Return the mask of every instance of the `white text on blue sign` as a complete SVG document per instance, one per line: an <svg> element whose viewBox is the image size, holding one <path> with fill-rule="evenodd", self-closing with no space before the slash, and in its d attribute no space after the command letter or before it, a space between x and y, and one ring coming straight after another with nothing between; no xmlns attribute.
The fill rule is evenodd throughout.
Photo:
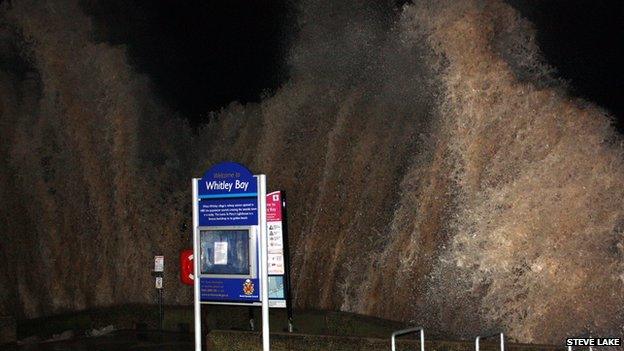
<svg viewBox="0 0 624 351"><path fill-rule="evenodd" d="M246 192L248 187L249 182L240 181L236 179L234 182L222 181L207 181L205 182L207 190L225 190L230 193L232 189L240 189Z"/></svg>

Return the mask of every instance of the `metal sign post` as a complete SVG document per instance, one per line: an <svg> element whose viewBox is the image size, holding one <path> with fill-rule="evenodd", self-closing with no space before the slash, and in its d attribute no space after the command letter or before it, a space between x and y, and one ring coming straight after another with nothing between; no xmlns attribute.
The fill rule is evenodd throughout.
<svg viewBox="0 0 624 351"><path fill-rule="evenodd" d="M199 257L199 248L195 243L199 242L198 215L198 188L197 190L198 179L192 179L193 205L193 245L194 279L194 320L195 342L195 351L201 351L201 316L200 293L200 289L199 274L200 270L199 266L200 262Z"/></svg>
<svg viewBox="0 0 624 351"><path fill-rule="evenodd" d="M282 192L281 203L282 207L283 227L284 263L285 269L285 273L284 286L285 290L286 304L288 320L288 332L292 333L294 329L293 311L292 304L291 283L290 278L290 258L288 227L287 201L285 192Z"/></svg>
<svg viewBox="0 0 624 351"><path fill-rule="evenodd" d="M266 217L266 179L265 175L258 175L259 182L260 214L260 221L259 225L261 253L260 273L261 277L262 310L262 326L263 348L264 351L270 351L269 318L268 279L268 253Z"/></svg>
<svg viewBox="0 0 624 351"><path fill-rule="evenodd" d="M155 287L158 292L158 300L159 330L162 331L163 329L164 311L163 302L164 304L163 293L163 286L164 264L164 256L158 255L154 257L154 267L153 274L155 277Z"/></svg>

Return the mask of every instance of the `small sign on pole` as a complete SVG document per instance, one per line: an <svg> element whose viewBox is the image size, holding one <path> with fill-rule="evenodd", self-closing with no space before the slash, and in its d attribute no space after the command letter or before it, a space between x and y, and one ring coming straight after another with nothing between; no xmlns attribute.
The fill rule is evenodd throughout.
<svg viewBox="0 0 624 351"><path fill-rule="evenodd" d="M163 278L161 277L156 277L155 282L155 288L158 289L162 289L163 287L162 282L163 284Z"/></svg>
<svg viewBox="0 0 624 351"><path fill-rule="evenodd" d="M155 288L157 289L158 293L159 320L160 331L163 329L164 312L163 303L164 305L163 290L163 286L164 264L164 256L160 255L156 255L154 258L154 267L153 274L155 277Z"/></svg>
<svg viewBox="0 0 624 351"><path fill-rule="evenodd" d="M154 256L154 272L163 272L164 270L164 256L160 256L160 255L158 256Z"/></svg>

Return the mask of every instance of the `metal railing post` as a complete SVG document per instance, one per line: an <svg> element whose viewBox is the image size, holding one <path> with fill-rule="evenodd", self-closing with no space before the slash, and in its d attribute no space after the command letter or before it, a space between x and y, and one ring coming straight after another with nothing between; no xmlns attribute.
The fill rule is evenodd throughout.
<svg viewBox="0 0 624 351"><path fill-rule="evenodd" d="M504 338L504 334L502 333L498 333L500 334L495 334L484 336L477 336L475 340L475 351L479 351L480 343L480 339L488 337L490 337L498 335L500 336L500 351L504 351L505 347Z"/></svg>
<svg viewBox="0 0 624 351"><path fill-rule="evenodd" d="M421 327L417 327L415 328L410 328L397 331L393 332L391 336L391 345L392 351L396 351L396 337L402 335L408 334L414 332L420 332L420 349L421 351L425 351L424 344L424 329Z"/></svg>

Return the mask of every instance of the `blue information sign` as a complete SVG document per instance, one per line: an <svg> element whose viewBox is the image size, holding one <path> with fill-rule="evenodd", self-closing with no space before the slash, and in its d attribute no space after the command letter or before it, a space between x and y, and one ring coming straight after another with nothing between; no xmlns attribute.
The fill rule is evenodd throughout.
<svg viewBox="0 0 624 351"><path fill-rule="evenodd" d="M199 230L199 243L200 273L199 297L201 302L234 303L258 303L260 299L259 267L258 256L258 239L254 234L259 224L259 191L258 179L245 166L232 162L222 162L209 169L197 182L197 210Z"/></svg>
<svg viewBox="0 0 624 351"><path fill-rule="evenodd" d="M260 301L259 290L259 279L227 278L228 279L218 278L202 278L200 281L200 296L202 301L225 302L256 302Z"/></svg>
<svg viewBox="0 0 624 351"><path fill-rule="evenodd" d="M209 169L198 182L198 202L199 226L226 226L249 225L258 225L258 189L257 180L249 170L240 164L232 162L222 162Z"/></svg>
<svg viewBox="0 0 624 351"><path fill-rule="evenodd" d="M269 309L267 248L266 197L266 176L262 174L255 176L244 166L233 162L223 162L213 166L200 178L193 178L193 251L195 279L194 284L195 351L201 351L201 303L256 306L261 305L262 309L263 339L263 349L269 350Z"/></svg>

